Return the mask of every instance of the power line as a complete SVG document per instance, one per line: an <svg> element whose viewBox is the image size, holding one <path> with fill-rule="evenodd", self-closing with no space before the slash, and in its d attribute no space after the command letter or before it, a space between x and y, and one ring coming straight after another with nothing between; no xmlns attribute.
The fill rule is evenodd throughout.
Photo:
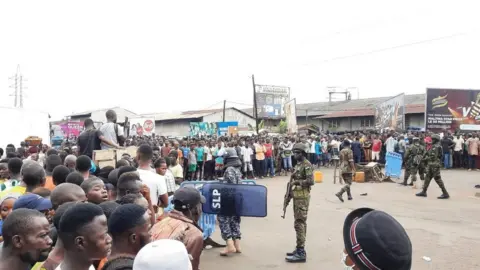
<svg viewBox="0 0 480 270"><path fill-rule="evenodd" d="M18 107L23 108L24 94L23 90L27 88L23 84L26 80L21 74L20 70L20 66L18 64L16 74L12 77L8 78L14 81L14 84L9 87L15 89L14 93L9 96L15 96L14 103L14 107Z"/></svg>
<svg viewBox="0 0 480 270"><path fill-rule="evenodd" d="M448 39L460 36L467 35L468 31L463 33L457 33L450 35L439 37L408 43L397 45L395 46L378 49L366 52L362 52L349 55L334 57L335 58L325 59L317 62L317 64L325 63L334 61L338 60L342 60L355 57L368 55L376 53L388 51L403 48L422 44L439 41ZM307 65L311 65L309 64L304 64Z"/></svg>

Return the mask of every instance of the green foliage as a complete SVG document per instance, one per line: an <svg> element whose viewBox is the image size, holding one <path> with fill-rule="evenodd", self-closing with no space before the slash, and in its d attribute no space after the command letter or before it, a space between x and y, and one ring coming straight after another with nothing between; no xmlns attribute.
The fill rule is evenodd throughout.
<svg viewBox="0 0 480 270"><path fill-rule="evenodd" d="M281 120L279 124L279 128L278 132L282 134L283 134L287 133L288 129L287 124L287 122L283 120Z"/></svg>

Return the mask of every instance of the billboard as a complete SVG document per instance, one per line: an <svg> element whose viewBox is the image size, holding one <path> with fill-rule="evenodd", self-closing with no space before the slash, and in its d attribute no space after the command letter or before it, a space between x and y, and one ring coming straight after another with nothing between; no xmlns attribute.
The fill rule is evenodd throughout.
<svg viewBox="0 0 480 270"><path fill-rule="evenodd" d="M281 118L285 117L283 106L290 98L290 88L288 87L267 85L255 85L255 91L257 107L257 112L258 118Z"/></svg>
<svg viewBox="0 0 480 270"><path fill-rule="evenodd" d="M84 127L84 123L79 121L67 121L67 122L59 124L60 127L63 133L64 137L69 138L74 137L72 136L78 137L81 132L83 131Z"/></svg>
<svg viewBox="0 0 480 270"><path fill-rule="evenodd" d="M441 89L427 89L426 96L426 107L425 118L426 130L438 131L443 130L448 130L452 131L459 130L480 131L480 90Z"/></svg>
<svg viewBox="0 0 480 270"><path fill-rule="evenodd" d="M155 119L151 117L145 117L143 118L133 118L129 119L129 136L145 136L143 135L151 136L154 132L155 134Z"/></svg>
<svg viewBox="0 0 480 270"><path fill-rule="evenodd" d="M209 136L218 134L217 133L217 123L213 122L212 123L206 122L190 122L190 128L189 135L193 137Z"/></svg>
<svg viewBox="0 0 480 270"><path fill-rule="evenodd" d="M223 136L227 135L236 134L238 133L238 122L236 121L233 121L229 122L217 122L217 126L218 128L217 133L219 136Z"/></svg>
<svg viewBox="0 0 480 270"><path fill-rule="evenodd" d="M404 116L405 112L405 108L404 95L403 93L390 99L380 103L376 105L375 110L375 130L405 130L405 118Z"/></svg>
<svg viewBox="0 0 480 270"><path fill-rule="evenodd" d="M230 122L190 122L190 128L189 135L193 137L197 137L217 135L223 135L238 134L238 122L234 121Z"/></svg>
<svg viewBox="0 0 480 270"><path fill-rule="evenodd" d="M296 99L292 99L284 104L284 112L287 124L287 132L290 133L296 133L297 131L297 127L296 108Z"/></svg>

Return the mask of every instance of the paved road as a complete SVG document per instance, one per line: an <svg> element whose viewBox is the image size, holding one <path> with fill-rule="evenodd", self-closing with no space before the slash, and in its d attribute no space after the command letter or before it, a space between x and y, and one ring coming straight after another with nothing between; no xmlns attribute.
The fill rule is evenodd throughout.
<svg viewBox="0 0 480 270"><path fill-rule="evenodd" d="M480 246L480 198L476 198L473 186L480 183L480 172L473 172L450 170L441 172L452 198L448 200L437 200L436 197L442 193L434 181L429 188L429 198L418 198L413 195L417 190L392 183L375 183L353 184L352 189L353 201L339 202L334 195L341 187L332 183L333 170L324 168L324 182L313 187L308 223L307 246L308 260L306 264L289 264L284 261L285 253L295 248L295 234L293 228L292 210L290 205L285 221L280 217L287 177L258 180L257 183L268 186L268 216L264 218L242 218L243 253L226 258L218 255L219 249L204 250L200 269L207 270L284 269L341 269L340 256L343 246L343 240L341 232L345 216L352 210L359 207L369 207L386 211L395 217L406 228L413 245L413 269L480 269L480 259L478 253ZM221 240L218 227L213 237L217 241ZM423 261L423 255L432 258L431 262ZM367 196L358 196L362 193L367 193Z"/></svg>

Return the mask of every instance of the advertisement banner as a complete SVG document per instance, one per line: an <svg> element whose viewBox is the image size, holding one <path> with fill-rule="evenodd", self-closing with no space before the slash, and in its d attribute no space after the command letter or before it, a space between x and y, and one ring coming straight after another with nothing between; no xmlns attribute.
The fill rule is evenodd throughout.
<svg viewBox="0 0 480 270"><path fill-rule="evenodd" d="M193 137L209 136L217 134L217 124L213 122L214 123L204 122L191 122L190 124L190 128L189 135Z"/></svg>
<svg viewBox="0 0 480 270"><path fill-rule="evenodd" d="M238 122L236 121L232 121L230 122L218 122L217 125L218 129L218 133L216 133L220 136L225 136L233 134L233 135L238 133Z"/></svg>
<svg viewBox="0 0 480 270"><path fill-rule="evenodd" d="M63 133L63 135L65 138L69 138L74 137L72 136L78 137L81 132L83 131L84 127L84 123L80 121L69 121L65 123L59 125Z"/></svg>
<svg viewBox="0 0 480 270"><path fill-rule="evenodd" d="M426 130L437 131L441 131L445 130L450 131L462 130L469 131L480 131L480 90L443 89L427 89L426 96L426 107L425 118Z"/></svg>
<svg viewBox="0 0 480 270"><path fill-rule="evenodd" d="M296 99L293 99L284 104L284 112L287 124L287 132L290 133L295 133L298 131L297 127L296 108Z"/></svg>
<svg viewBox="0 0 480 270"><path fill-rule="evenodd" d="M133 118L129 119L129 135L132 136L151 136L154 132L155 134L155 119L150 117L148 117L143 118Z"/></svg>
<svg viewBox="0 0 480 270"><path fill-rule="evenodd" d="M285 117L283 106L290 98L290 88L281 86L261 85L255 85L255 93L256 97L257 109L258 118L281 118Z"/></svg>
<svg viewBox="0 0 480 270"><path fill-rule="evenodd" d="M379 104L375 108L375 130L395 130L399 131L405 129L405 120L404 113L405 115L405 110L404 93L396 96Z"/></svg>

